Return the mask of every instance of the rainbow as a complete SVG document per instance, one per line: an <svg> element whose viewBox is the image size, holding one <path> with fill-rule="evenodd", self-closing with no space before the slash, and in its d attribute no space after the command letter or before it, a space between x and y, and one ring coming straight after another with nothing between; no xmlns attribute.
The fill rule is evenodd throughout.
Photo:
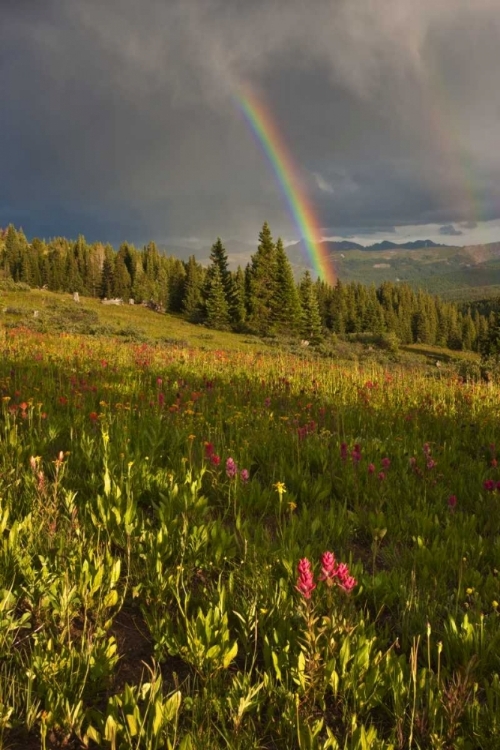
<svg viewBox="0 0 500 750"><path fill-rule="evenodd" d="M264 102L248 86L240 89L235 97L238 106L266 154L285 197L300 236L304 239L307 254L318 277L331 285L335 285L336 279L332 261L321 241L321 229L316 215L301 182L297 168L288 150L283 137Z"/></svg>

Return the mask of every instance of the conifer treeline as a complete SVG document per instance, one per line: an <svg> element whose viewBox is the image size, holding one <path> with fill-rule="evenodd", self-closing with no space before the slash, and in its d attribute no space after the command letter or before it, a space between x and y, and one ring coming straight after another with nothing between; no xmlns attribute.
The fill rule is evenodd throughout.
<svg viewBox="0 0 500 750"><path fill-rule="evenodd" d="M61 237L46 241L35 238L29 243L23 232L11 225L0 234L0 277L55 291L76 292L88 296L152 301L170 312L182 313L188 320L213 327L255 332L262 335L277 333L295 335L314 343L330 332L342 335L369 332L375 334L394 333L402 343L422 342L457 349L477 349L488 334L488 319L477 311L461 310L455 305L400 283L385 282L378 289L357 283L337 283L334 288L319 280L314 282L307 270L297 285L281 239L274 241L266 222L260 232L257 250L244 270L230 271L226 252L220 239L213 244L208 269L201 266L192 255L187 262L161 254L153 241L140 250L125 242L116 253L111 245L88 244L81 235L75 242Z"/></svg>

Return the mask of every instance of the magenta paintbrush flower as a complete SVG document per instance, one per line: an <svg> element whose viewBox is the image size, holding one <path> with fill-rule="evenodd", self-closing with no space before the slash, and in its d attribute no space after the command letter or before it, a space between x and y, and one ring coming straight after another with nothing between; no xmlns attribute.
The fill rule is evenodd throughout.
<svg viewBox="0 0 500 750"><path fill-rule="evenodd" d="M347 564L343 563L340 563L337 568L336 575L338 584L344 591L349 592L355 587L357 583L356 579L352 576L350 574Z"/></svg>
<svg viewBox="0 0 500 750"><path fill-rule="evenodd" d="M229 457L226 462L226 474L228 478L233 479L236 475L238 471L237 465L232 457Z"/></svg>
<svg viewBox="0 0 500 750"><path fill-rule="evenodd" d="M332 586L334 582L334 579L337 574L338 567L336 563L334 554L328 551L327 551L322 554L321 559L321 573L318 579L326 582L328 586Z"/></svg>
<svg viewBox="0 0 500 750"><path fill-rule="evenodd" d="M310 561L305 557L298 562L298 575L296 588L306 599L310 599L312 592L316 587Z"/></svg>

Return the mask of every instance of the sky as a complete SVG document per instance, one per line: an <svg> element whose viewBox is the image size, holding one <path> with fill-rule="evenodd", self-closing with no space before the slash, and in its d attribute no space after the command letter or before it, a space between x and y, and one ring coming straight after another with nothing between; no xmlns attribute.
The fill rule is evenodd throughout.
<svg viewBox="0 0 500 750"><path fill-rule="evenodd" d="M290 0L2 0L0 18L0 226L21 225L29 237L78 236L114 243L155 241L163 247L208 247L216 238L254 244L264 221L288 243L300 237L270 162L237 105L238 93L249 86L271 115L325 238L348 238L366 244L386 238L396 241L427 238L449 244L473 244L500 240L500 105L500 0Z"/></svg>

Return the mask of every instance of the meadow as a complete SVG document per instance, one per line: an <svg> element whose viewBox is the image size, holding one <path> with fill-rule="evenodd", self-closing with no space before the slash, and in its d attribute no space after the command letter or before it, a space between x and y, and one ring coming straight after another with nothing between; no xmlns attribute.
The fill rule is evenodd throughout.
<svg viewBox="0 0 500 750"><path fill-rule="evenodd" d="M17 310L0 329L0 747L11 748L209 749L220 748L387 750L473 748L493 749L500 747L500 524L499 501L500 400L496 385L464 383L453 372L406 365L327 359L287 352L225 333L194 341L204 330L185 323L186 339L128 340L123 335L71 333L16 323ZM167 319L150 313L159 328Z"/></svg>

